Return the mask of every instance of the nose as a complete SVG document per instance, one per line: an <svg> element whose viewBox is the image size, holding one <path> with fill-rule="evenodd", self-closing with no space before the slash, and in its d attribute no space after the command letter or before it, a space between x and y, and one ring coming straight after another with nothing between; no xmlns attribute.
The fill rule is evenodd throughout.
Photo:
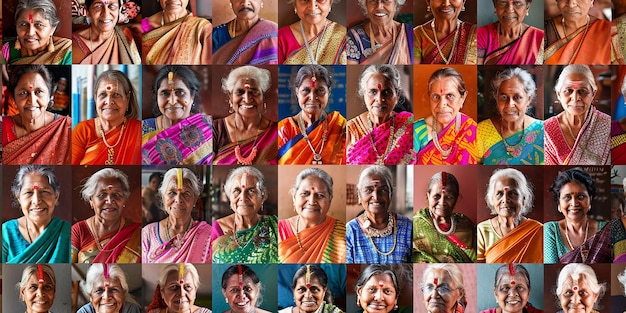
<svg viewBox="0 0 626 313"><path fill-rule="evenodd" d="M313 204L316 203L315 194L316 193L311 193L307 198L307 200L309 204Z"/></svg>
<svg viewBox="0 0 626 313"><path fill-rule="evenodd" d="M105 287L104 290L103 294L102 295L103 298L105 299L109 298L110 294L110 292L109 287Z"/></svg>
<svg viewBox="0 0 626 313"><path fill-rule="evenodd" d="M375 301L379 301L383 299L383 292L382 287L380 290L379 288L375 294L375 298L374 299Z"/></svg>
<svg viewBox="0 0 626 313"><path fill-rule="evenodd" d="M445 195L442 195L437 202L438 202L439 206L442 207L445 205Z"/></svg>
<svg viewBox="0 0 626 313"><path fill-rule="evenodd" d="M43 284L39 284L37 289L36 291L36 295L37 297L41 297L43 294Z"/></svg>
<svg viewBox="0 0 626 313"><path fill-rule="evenodd" d="M575 0L568 0L567 3L568 6L571 7L575 7L577 5L577 1Z"/></svg>
<svg viewBox="0 0 626 313"><path fill-rule="evenodd" d="M113 195L109 194L107 195L106 196L105 201L109 203L113 203L114 201Z"/></svg>
<svg viewBox="0 0 626 313"><path fill-rule="evenodd" d="M578 292L575 291L572 297L572 302L575 304L582 303L581 300L581 298Z"/></svg>
<svg viewBox="0 0 626 313"><path fill-rule="evenodd" d="M311 0L311 8L314 12L315 11L317 7L317 3L316 0Z"/></svg>
<svg viewBox="0 0 626 313"><path fill-rule="evenodd" d="M173 90L170 91L170 96L169 98L170 104L174 104L176 102L176 98L175 91Z"/></svg>
<svg viewBox="0 0 626 313"><path fill-rule="evenodd" d="M27 34L31 36L34 36L36 31L34 26L30 24L28 26Z"/></svg>
<svg viewBox="0 0 626 313"><path fill-rule="evenodd" d="M35 204L39 203L40 198L39 191L37 190L33 190L33 194L31 199L31 203Z"/></svg>
<svg viewBox="0 0 626 313"><path fill-rule="evenodd" d="M371 195L371 196L373 200L377 200L379 196L379 190L374 190Z"/></svg>
<svg viewBox="0 0 626 313"><path fill-rule="evenodd" d="M306 289L305 294L304 292L304 296L306 299L310 299L312 297L312 293L310 289Z"/></svg>
<svg viewBox="0 0 626 313"><path fill-rule="evenodd" d="M450 0L445 0L444 5L445 6L450 6Z"/></svg>

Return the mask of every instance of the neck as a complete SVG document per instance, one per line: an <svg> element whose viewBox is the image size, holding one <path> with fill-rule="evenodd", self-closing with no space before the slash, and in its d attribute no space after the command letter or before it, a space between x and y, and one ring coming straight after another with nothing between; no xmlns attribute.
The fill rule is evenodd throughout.
<svg viewBox="0 0 626 313"><path fill-rule="evenodd" d="M177 124L178 123L183 120L183 118L179 119L172 119L163 115L161 116L162 126L165 130L166 129Z"/></svg>
<svg viewBox="0 0 626 313"><path fill-rule="evenodd" d="M567 34L568 34L581 27L586 25L588 21L589 16L585 15L577 19L570 19L564 15L563 18L564 23L563 27L566 33Z"/></svg>
<svg viewBox="0 0 626 313"><path fill-rule="evenodd" d="M248 229L256 225L260 219L259 215L255 214L250 216L246 216L235 213L234 217L235 225L234 224L236 230Z"/></svg>
<svg viewBox="0 0 626 313"><path fill-rule="evenodd" d="M305 40L307 40L307 38L312 38L314 37L321 32L322 32L326 24L327 20L325 18L322 22L315 24L311 24L304 22L302 22L304 32L306 36Z"/></svg>
<svg viewBox="0 0 626 313"><path fill-rule="evenodd" d="M511 230L521 223L520 222L524 219L522 217L518 216L510 217L506 217L498 215L497 217L498 221L499 224L501 228L505 228Z"/></svg>
<svg viewBox="0 0 626 313"><path fill-rule="evenodd" d="M395 27L397 22L391 19L382 24L381 24L370 22L371 29L372 29L373 36L383 38L392 37L394 28Z"/></svg>
<svg viewBox="0 0 626 313"><path fill-rule="evenodd" d="M99 118L102 129L106 132L107 132L122 124L124 120L124 118L120 119L110 120L106 120L102 118Z"/></svg>
<svg viewBox="0 0 626 313"><path fill-rule="evenodd" d="M103 32L98 29L95 25L92 24L92 25L89 32L89 40L93 43L100 43L105 41L108 39L112 38L114 34L114 29L112 29L108 31Z"/></svg>
<svg viewBox="0 0 626 313"><path fill-rule="evenodd" d="M35 131L45 126L46 124L46 116L47 112L45 111L41 114L42 115L35 118L28 118L25 116L21 114L19 114L19 119L22 125L21 125L27 132L28 133Z"/></svg>
<svg viewBox="0 0 626 313"><path fill-rule="evenodd" d="M47 42L40 47L40 48L32 50L26 48L22 46L21 51L22 56L32 56L40 54L43 52L47 51L48 48L50 43L49 41L53 39L51 38L53 37L49 38Z"/></svg>
<svg viewBox="0 0 626 313"><path fill-rule="evenodd" d="M571 114L566 111L564 111L565 115L564 117L571 126L575 128L579 128L582 127L587 115L587 113L579 115L577 115Z"/></svg>
<svg viewBox="0 0 626 313"><path fill-rule="evenodd" d="M263 119L261 115L257 116L245 117L239 114L235 113L234 119L236 128L237 130L246 131L256 129L260 129L261 125L261 123Z"/></svg>
<svg viewBox="0 0 626 313"><path fill-rule="evenodd" d="M259 18L257 14L254 19L241 19L237 18L234 20L235 26L235 30L236 34L238 34L246 32L254 26L259 20Z"/></svg>
<svg viewBox="0 0 626 313"><path fill-rule="evenodd" d="M502 127L503 132L511 133L515 133L521 131L524 127L524 116L521 117L523 118L513 121L507 121L503 119L501 119Z"/></svg>
<svg viewBox="0 0 626 313"><path fill-rule="evenodd" d="M436 33L438 34L447 35L453 32L457 27L458 21L457 17L453 19L434 19L435 29Z"/></svg>
<svg viewBox="0 0 626 313"><path fill-rule="evenodd" d="M188 229L189 225L192 221L191 216L187 216L179 218L176 217L170 214L167 218L169 222L170 226L169 229L173 231L175 233L183 233Z"/></svg>
<svg viewBox="0 0 626 313"><path fill-rule="evenodd" d="M432 214L431 213L434 222L438 224L450 224L451 222L451 218L449 215L448 217L444 216L439 216Z"/></svg>
<svg viewBox="0 0 626 313"><path fill-rule="evenodd" d="M379 126L379 125L383 124L389 120L391 116L391 114L389 114L382 116L375 116L371 114L368 114L369 117L372 123L372 125L374 128Z"/></svg>
<svg viewBox="0 0 626 313"><path fill-rule="evenodd" d="M503 36L505 38L515 39L521 36L522 24L523 23L505 24L507 25L500 23L500 33L499 35Z"/></svg>
<svg viewBox="0 0 626 313"><path fill-rule="evenodd" d="M33 241L36 240L39 235L43 232L44 232L51 220L45 220L37 222L34 221L27 218L26 217L26 222L27 230L32 237Z"/></svg>
<svg viewBox="0 0 626 313"><path fill-rule="evenodd" d="M95 229L93 229L99 233L103 233L101 232L107 233L118 229L122 221L121 219L117 220L106 220L97 216L94 216L93 223Z"/></svg>
<svg viewBox="0 0 626 313"><path fill-rule="evenodd" d="M162 13L163 21L165 23L169 23L177 20L187 15L188 13L185 8L184 10L169 11L165 11L165 9Z"/></svg>
<svg viewBox="0 0 626 313"><path fill-rule="evenodd" d="M305 127L309 127L311 124L315 122L320 118L321 114L318 112L309 113L302 110L300 115L304 123Z"/></svg>
<svg viewBox="0 0 626 313"><path fill-rule="evenodd" d="M567 228L576 233L583 232L585 231L586 226L588 222L587 216L585 216L581 219L576 221L572 220L568 220L566 219Z"/></svg>
<svg viewBox="0 0 626 313"><path fill-rule="evenodd" d="M300 230L316 226L324 222L326 217L327 216L323 216L319 219L310 219L300 218L300 224L301 225L297 225ZM302 225L302 228L299 226Z"/></svg>
<svg viewBox="0 0 626 313"><path fill-rule="evenodd" d="M367 217L370 221L372 226L377 229L382 229L386 227L389 221L389 216L388 212L383 213L375 215L376 214L371 214L370 212L366 212L367 216Z"/></svg>

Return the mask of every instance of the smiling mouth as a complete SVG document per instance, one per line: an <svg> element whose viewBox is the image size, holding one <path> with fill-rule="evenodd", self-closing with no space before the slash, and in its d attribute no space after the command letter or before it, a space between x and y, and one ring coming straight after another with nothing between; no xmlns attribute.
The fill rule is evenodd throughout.
<svg viewBox="0 0 626 313"><path fill-rule="evenodd" d="M379 17L384 17L388 16L388 13L375 13L374 16Z"/></svg>
<svg viewBox="0 0 626 313"><path fill-rule="evenodd" d="M246 109L251 109L255 108L255 105L242 105L244 104L240 105L241 108Z"/></svg>
<svg viewBox="0 0 626 313"><path fill-rule="evenodd" d="M242 301L244 302L240 302L234 303L234 305L240 308L241 308L245 307L249 305L250 301Z"/></svg>

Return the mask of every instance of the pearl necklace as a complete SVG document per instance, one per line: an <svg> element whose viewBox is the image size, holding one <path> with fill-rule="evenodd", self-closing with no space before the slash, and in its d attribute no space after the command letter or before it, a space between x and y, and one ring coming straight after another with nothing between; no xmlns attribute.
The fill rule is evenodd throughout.
<svg viewBox="0 0 626 313"><path fill-rule="evenodd" d="M326 119L326 112L322 112L322 114L319 119L324 119L324 128L322 136L322 141L318 152L316 151L311 143L306 130L302 116L303 113L298 114L297 118L297 122L301 133L304 139L313 153L313 159L312 164L319 165L323 164L322 160L322 156L321 154L323 150L325 143L327 139L328 126L328 122Z"/></svg>
<svg viewBox="0 0 626 313"><path fill-rule="evenodd" d="M452 48L447 58L444 56L439 43L435 27L435 19L433 19L430 24L437 49L439 53L439 54L445 63L445 64L449 64L454 54L457 40L458 38L459 30L463 22L462 21L457 19L457 26L454 31L455 33Z"/></svg>
<svg viewBox="0 0 626 313"><path fill-rule="evenodd" d="M439 142L438 135L437 126L437 122L433 116L432 130L431 134L433 142L436 148L442 155L444 159L447 159L450 155L453 149L453 144L452 146L451 144L449 149L443 149ZM457 113L455 121L455 132L458 133L460 129L461 119L460 113Z"/></svg>
<svg viewBox="0 0 626 313"><path fill-rule="evenodd" d="M569 222L568 224L566 219L566 229L565 233L566 239L572 251L575 249L573 246L568 234L569 232L569 226L568 228ZM588 237L588 228L589 224L587 220L585 230L585 235L584 239L583 244L587 241Z"/></svg>

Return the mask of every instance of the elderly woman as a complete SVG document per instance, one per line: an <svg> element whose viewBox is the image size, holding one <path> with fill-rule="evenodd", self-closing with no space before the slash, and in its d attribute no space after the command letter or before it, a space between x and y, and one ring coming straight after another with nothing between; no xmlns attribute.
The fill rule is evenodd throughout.
<svg viewBox="0 0 626 313"><path fill-rule="evenodd" d="M599 283L596 275L593 269L589 265L574 263L563 266L559 274L556 289L556 295L562 309L556 313L571 313L575 312L594 313L599 313L598 309L599 303L607 288L606 283Z"/></svg>
<svg viewBox="0 0 626 313"><path fill-rule="evenodd" d="M2 145L3 149L2 162L6 165L18 165L31 163L57 165L71 163L71 119L65 116L54 114L47 111L50 102L52 86L52 76L46 67L42 65L25 65L12 67L9 84L9 88L13 93L18 114L2 118Z"/></svg>
<svg viewBox="0 0 626 313"><path fill-rule="evenodd" d="M611 129L610 133L611 139L611 164L626 164L626 117L621 118L621 119L611 122ZM626 75L622 81L622 83L620 90L622 96L626 99Z"/></svg>
<svg viewBox="0 0 626 313"><path fill-rule="evenodd" d="M259 17L259 12L263 7L263 0L253 0L245 2L241 1L230 0L230 8L234 14L235 18L226 23L218 26L213 29L212 39L213 43L213 64L231 64L235 65L256 64L277 64L278 60L278 25L274 22ZM224 12L214 12L219 14Z"/></svg>
<svg viewBox="0 0 626 313"><path fill-rule="evenodd" d="M336 306L332 304L332 295L329 289L328 278L326 273L321 267L314 265L304 265L297 270L294 275L291 287L295 304L295 306L288 307L281 310L277 313L300 313L304 312L309 313L343 313L343 311Z"/></svg>
<svg viewBox="0 0 626 313"><path fill-rule="evenodd" d="M418 164L446 165L477 164L478 154L476 146L476 122L470 117L460 112L467 96L467 89L464 81L459 72L452 68L441 68L431 75L428 82L428 93L431 111L431 115L421 119L415 123L414 144L417 150Z"/></svg>
<svg viewBox="0 0 626 313"><path fill-rule="evenodd" d="M87 179L81 189L81 195L84 201L89 203L95 215L72 226L72 263L141 263L141 224L123 217L123 212L126 208L126 203L130 195L130 188L127 175L119 169L103 168Z"/></svg>
<svg viewBox="0 0 626 313"><path fill-rule="evenodd" d="M346 224L347 263L411 263L411 250L412 224L410 219L391 210L392 196L394 194L393 177L390 169L384 166L373 165L367 167L361 172L356 186L359 201L363 208L363 212Z"/></svg>
<svg viewBox="0 0 626 313"><path fill-rule="evenodd" d="M233 214L213 221L213 232L211 238L212 255L214 263L278 263L277 244L277 217L273 215L260 215L259 211L268 197L268 191L265 185L264 175L256 168L245 166L234 169L230 172L224 185L224 192L230 203Z"/></svg>
<svg viewBox="0 0 626 313"><path fill-rule="evenodd" d="M117 26L122 8L123 0L85 0L86 16L92 20L88 27L73 33L72 38L73 63L88 64L141 64L141 57L136 46L131 29L127 27L122 28Z"/></svg>
<svg viewBox="0 0 626 313"><path fill-rule="evenodd" d="M477 226L477 261L489 263L543 263L543 225L536 221L525 217L532 209L534 196L531 185L520 171L512 168L496 169L490 178L485 197L486 204L491 209L491 214L496 216L480 223Z"/></svg>
<svg viewBox="0 0 626 313"><path fill-rule="evenodd" d="M372 264L364 269L361 274L356 283L355 289L357 296L357 306L365 313L390 312L398 309L399 283L395 273L390 265L386 264Z"/></svg>
<svg viewBox="0 0 626 313"><path fill-rule="evenodd" d="M543 143L544 143L543 120L538 120L526 114L535 98L537 89L533 77L525 70L517 67L508 69L498 73L492 82L493 96L496 102L498 115L479 123L477 127L477 145L478 155L481 159L481 163L489 165L503 164L516 165L539 165L544 163Z"/></svg>
<svg viewBox="0 0 626 313"><path fill-rule="evenodd" d="M346 64L346 54L344 50L344 38L346 34L346 27L326 18L332 9L332 5L339 2L339 0L317 0L313 1L299 0L287 0L287 3L294 5L294 12L300 20L290 25L282 27L278 29L278 39L279 43L278 58L279 64Z"/></svg>
<svg viewBox="0 0 626 313"><path fill-rule="evenodd" d="M212 313L209 309L195 305L196 293L200 285L200 281L198 272L194 265L189 263L182 263L178 264L170 264L164 267L159 274L158 283L152 301L147 309L147 313L183 313L187 312L194 313Z"/></svg>
<svg viewBox="0 0 626 313"><path fill-rule="evenodd" d="M564 219L546 223L544 227L545 244L544 249L544 263L569 263L573 262L584 263L611 263L610 226L603 230L608 222L598 221L588 217L595 191L593 178L580 168L572 168L559 173L549 188L557 205L557 210L564 215Z"/></svg>
<svg viewBox="0 0 626 313"><path fill-rule="evenodd" d="M114 312L115 313L138 313L142 312L141 307L130 297L126 275L118 264L93 264L87 272L86 279L84 287L90 298L90 302L81 307L76 313Z"/></svg>
<svg viewBox="0 0 626 313"><path fill-rule="evenodd" d="M387 65L371 65L364 70L360 77L358 93L363 99L367 110L347 122L347 145L346 152L347 164L373 164L384 165L413 164L415 160L415 151L413 147L412 129L413 125L413 114L409 112L394 113L394 108L401 101L402 87L400 83L400 74L395 66Z"/></svg>
<svg viewBox="0 0 626 313"><path fill-rule="evenodd" d="M26 306L26 313L49 313L54 302L56 289L56 279L54 271L49 265L43 264L33 264L27 266L22 272L21 280L17 285L20 293L19 296L20 300L24 302Z"/></svg>
<svg viewBox="0 0 626 313"><path fill-rule="evenodd" d="M546 120L544 125L545 131L545 165L552 165L561 164L566 165L605 165L610 164L610 129L611 117L595 108L592 104L598 88L593 74L587 65L569 65L563 69L556 82L555 89L557 98L564 110L557 115Z"/></svg>
<svg viewBox="0 0 626 313"><path fill-rule="evenodd" d="M481 313L543 313L543 310L535 309L529 301L531 289L531 284L529 272L523 265L511 263L507 265L503 265L497 269L495 276L494 289L494 296L498 304L498 308L493 308L479 312Z"/></svg>
<svg viewBox="0 0 626 313"><path fill-rule="evenodd" d="M270 313L258 307L262 301L261 291L263 288L262 284L257 275L249 266L238 264L229 267L222 276L221 287L222 285L222 293L231 310L222 313Z"/></svg>
<svg viewBox="0 0 626 313"><path fill-rule="evenodd" d="M213 141L212 120L210 116L199 113L200 100L199 95L200 82L190 67L166 65L160 69L152 86L152 93L156 100L153 108L156 118L150 118L142 121L142 164L212 164L213 158Z"/></svg>
<svg viewBox="0 0 626 313"><path fill-rule="evenodd" d="M466 292L464 288L463 276L461 270L454 264L437 263L429 265L423 273L419 286L423 293L425 306L428 312L433 313L463 313L467 304L466 296Z"/></svg>
<svg viewBox="0 0 626 313"><path fill-rule="evenodd" d="M94 84L94 99L97 117L78 123L72 133L72 165L79 165L114 165L128 165L140 163L140 149L139 145L141 128L141 123L138 119L139 111L136 91L127 76L118 70L107 70L99 75Z"/></svg>
<svg viewBox="0 0 626 313"><path fill-rule="evenodd" d="M239 164L243 165L260 164L277 164L277 123L264 116L268 106L264 100L264 94L269 90L271 79L269 70L259 68L251 66L244 66L233 69L222 81L222 91L228 95L231 114L222 119L213 120L213 124L215 135L213 144L215 165L228 165Z"/></svg>
<svg viewBox="0 0 626 313"><path fill-rule="evenodd" d="M208 20L195 16L187 10L190 0L183 0L173 6L166 0L159 0L162 11L143 19L141 25L143 34L142 41L142 57L144 64L210 64L212 57L212 25Z"/></svg>
<svg viewBox="0 0 626 313"><path fill-rule="evenodd" d="M192 212L198 199L202 192L202 184L191 170L184 168L172 168L165 173L159 192L164 210L169 215L162 220L145 226L142 231L142 263L172 263L177 262L200 263L210 262L211 255L210 250L211 226L204 221L193 221Z"/></svg>
<svg viewBox="0 0 626 313"><path fill-rule="evenodd" d="M307 168L297 175L295 185L290 189L296 215L278 222L279 237L279 257L282 263L346 263L346 252L345 225L343 221L337 220L327 215L333 198L333 179L327 172L318 168Z"/></svg>
<svg viewBox="0 0 626 313"><path fill-rule="evenodd" d="M346 119L337 111L327 113L326 109L330 97L330 93L335 81L326 68L319 65L305 65L299 69L296 76L291 83L293 92L301 110L297 115L283 119L278 124L278 164L345 164L345 137Z"/></svg>
<svg viewBox="0 0 626 313"><path fill-rule="evenodd" d="M477 42L478 64L500 65L513 64L543 64L543 47L544 31L524 23L524 18L529 15L529 9L533 0L517 0L513 1L501 0L493 0L493 2L498 21L479 28L477 31Z"/></svg>
<svg viewBox="0 0 626 313"><path fill-rule="evenodd" d="M382 8L376 0L359 0L358 3L368 20L361 24L355 26L348 30L346 40L346 51L348 64L413 64L413 27L411 24L401 23L394 20L395 15L399 12L400 8L405 4L406 0L395 0L382 2Z"/></svg>
<svg viewBox="0 0 626 313"><path fill-rule="evenodd" d="M57 64L72 65L72 41L66 38L62 38L53 36L59 24L60 20L57 16L57 12L55 4L52 0L19 0L15 9L14 20L17 34L17 38L5 39L2 49L2 64ZM46 81L51 83L51 79Z"/></svg>
<svg viewBox="0 0 626 313"><path fill-rule="evenodd" d="M416 64L476 64L477 61L476 56L477 52L476 41L476 25L471 23L462 21L458 18L460 13L465 10L465 0L440 1L438 0L427 0L427 11L432 12L433 20L414 28L414 60Z"/></svg>
<svg viewBox="0 0 626 313"><path fill-rule="evenodd" d="M452 213L460 196L460 186L455 176L446 172L437 172L430 178L426 194L428 207L417 212L413 217L413 262L420 263L424 262L431 263L469 263L476 262L476 233L474 223L467 217L460 213Z"/></svg>
<svg viewBox="0 0 626 313"><path fill-rule="evenodd" d="M36 165L27 165L20 167L11 186L11 193L15 200L13 205L22 209L23 216L17 219L9 220L2 224L2 263L70 263L70 223L52 215L58 204L60 192L60 183L51 167Z"/></svg>

